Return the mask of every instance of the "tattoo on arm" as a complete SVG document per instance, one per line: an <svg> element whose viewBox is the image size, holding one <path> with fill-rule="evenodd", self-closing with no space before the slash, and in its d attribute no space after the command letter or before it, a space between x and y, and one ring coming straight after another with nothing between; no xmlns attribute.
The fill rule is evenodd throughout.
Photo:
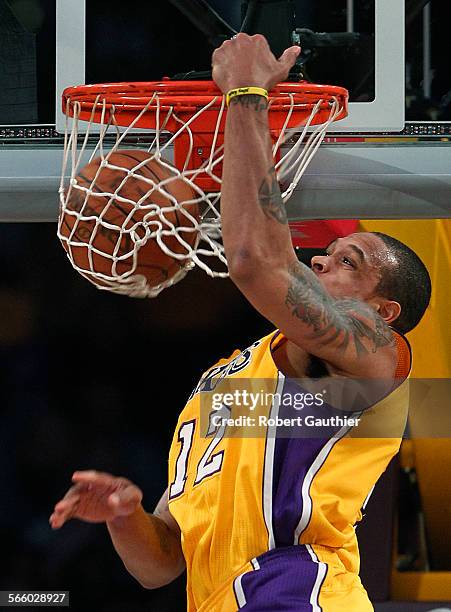
<svg viewBox="0 0 451 612"><path fill-rule="evenodd" d="M268 102L266 98L262 96L255 94L247 94L233 97L230 101L231 106L239 105L243 106L247 108L251 108L256 111L259 112L266 110L268 107Z"/></svg>
<svg viewBox="0 0 451 612"><path fill-rule="evenodd" d="M283 202L277 177L274 165L272 165L267 174L261 183L258 193L259 203L266 217L277 220L280 224L286 225L288 222L285 206ZM264 97L259 95L252 94L237 96L231 99L230 104L232 106L239 105L246 108L250 108L259 113L268 110L268 100ZM268 131L267 118L262 121L262 126ZM268 132L268 140L270 141Z"/></svg>
<svg viewBox="0 0 451 612"><path fill-rule="evenodd" d="M295 263L289 268L291 279L285 301L286 306L290 309L292 314L310 327L315 338L318 338L323 345L330 344L338 339L342 341L337 347L340 352L345 352L349 345L353 345L358 357L370 352L363 342L368 339L371 352L375 352L381 347L394 344L395 340L392 331L379 315L370 307L357 299L349 299L335 300L327 294L314 274L308 267L300 263Z"/></svg>
<svg viewBox="0 0 451 612"><path fill-rule="evenodd" d="M258 193L259 203L265 215L269 218L274 219L280 223L286 225L288 222L285 205L282 199L281 193L274 166L272 166L260 186Z"/></svg>

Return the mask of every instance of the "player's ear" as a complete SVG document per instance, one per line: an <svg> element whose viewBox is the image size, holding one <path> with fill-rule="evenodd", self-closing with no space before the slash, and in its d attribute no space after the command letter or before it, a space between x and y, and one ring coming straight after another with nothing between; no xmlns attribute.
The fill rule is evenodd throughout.
<svg viewBox="0 0 451 612"><path fill-rule="evenodd" d="M396 301L385 299L383 298L377 301L376 308L377 312L388 325L392 323L400 316L401 312L401 305Z"/></svg>

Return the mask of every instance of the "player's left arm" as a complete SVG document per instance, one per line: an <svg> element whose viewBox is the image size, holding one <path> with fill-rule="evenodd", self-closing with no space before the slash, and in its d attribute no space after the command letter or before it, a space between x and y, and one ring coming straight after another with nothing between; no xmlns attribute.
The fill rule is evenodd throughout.
<svg viewBox="0 0 451 612"><path fill-rule="evenodd" d="M396 349L392 332L375 310L358 300L335 300L325 291L312 270L298 261L292 246L287 217L275 171L268 125L268 106L264 97L248 95L232 99L227 116L221 206L223 239L231 278L256 309L279 328L290 340L345 373L364 376L392 376L396 359ZM293 49L286 51L280 60L275 60L264 37L239 34L235 40L228 41L213 55L213 77L224 92L235 87L258 86L269 89L285 78L298 53Z"/></svg>

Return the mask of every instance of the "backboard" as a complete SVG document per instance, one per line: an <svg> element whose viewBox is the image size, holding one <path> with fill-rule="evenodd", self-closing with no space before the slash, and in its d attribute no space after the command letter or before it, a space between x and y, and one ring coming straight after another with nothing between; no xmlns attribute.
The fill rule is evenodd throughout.
<svg viewBox="0 0 451 612"><path fill-rule="evenodd" d="M294 41L298 37L304 49L301 71L306 79L334 81L351 89L350 118L337 126L320 149L288 205L290 218L342 218L449 217L448 197L451 187L451 149L448 143L451 129L450 79L445 59L446 23L450 8L436 0L424 3L386 0L349 0L314 2L280 0L285 9L292 4L297 11L289 34ZM56 219L58 204L57 192L62 156L62 116L59 110L60 89L76 83L122 80L157 79L166 74L208 69L212 46L205 36L176 5L191 5L175 0L163 4L157 12L128 3L126 14L121 1L113 0L113 8L106 17L99 1L35 0L40 10L34 21L25 15L9 10L16 5L0 0L3 22L23 29L23 46L30 54L24 61L29 68L36 59L36 72L22 70L21 99L0 105L0 220L52 221ZM208 0L211 6L233 30L239 29L247 3L243 1ZM138 146L145 148L146 135L137 137ZM264 21L254 27L264 32ZM34 47L29 34L36 34ZM406 54L404 58L404 36L406 40ZM0 73L0 85L6 77Z"/></svg>

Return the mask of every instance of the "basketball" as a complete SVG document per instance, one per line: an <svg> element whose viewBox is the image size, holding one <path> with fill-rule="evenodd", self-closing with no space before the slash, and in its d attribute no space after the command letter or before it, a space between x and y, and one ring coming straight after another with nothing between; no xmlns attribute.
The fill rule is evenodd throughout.
<svg viewBox="0 0 451 612"><path fill-rule="evenodd" d="M154 288L168 281L187 265L188 258L178 259L165 252L152 234L158 227L163 229L161 240L172 253L183 255L189 251L176 235L193 249L197 239L196 223L199 219L199 209L193 189L184 181L178 178L170 163L165 160L159 161L147 152L133 149L114 152L107 156L103 166L101 157L95 158L78 172L75 185L67 191L64 210L60 210L60 239L74 266L84 276L100 285L111 286L110 280L127 283L138 275L144 276L148 287ZM181 208L190 213L185 215Z"/></svg>

